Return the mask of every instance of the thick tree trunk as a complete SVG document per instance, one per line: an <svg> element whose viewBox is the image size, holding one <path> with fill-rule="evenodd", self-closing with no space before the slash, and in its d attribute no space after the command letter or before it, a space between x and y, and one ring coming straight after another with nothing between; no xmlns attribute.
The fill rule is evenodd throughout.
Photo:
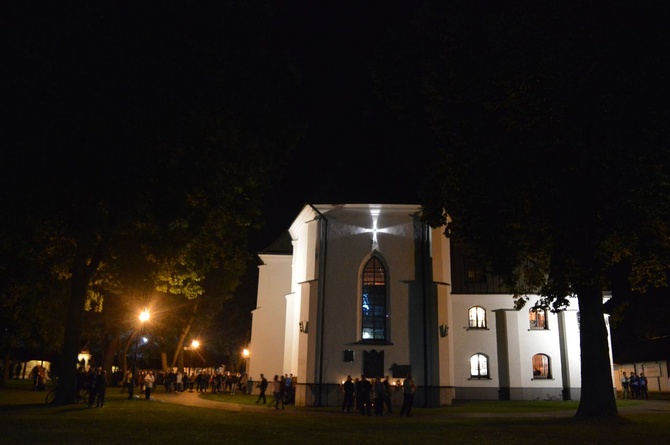
<svg viewBox="0 0 670 445"><path fill-rule="evenodd" d="M76 402L77 359L81 348L82 316L84 310L90 280L99 267L106 248L107 240L103 236L94 247L94 252L91 258L86 257L81 247L78 243L72 263L72 268L70 300L67 306L67 316L63 344L61 352L61 359L59 364L58 381L55 403L63 405Z"/></svg>
<svg viewBox="0 0 670 445"><path fill-rule="evenodd" d="M193 302L193 308L190 316L188 321L181 334L178 341L171 365L172 368L176 365L179 358L182 357L179 361L179 370L183 372L183 349L184 341L186 337L190 331L191 326L194 321L196 313L197 313L198 301L196 298Z"/></svg>
<svg viewBox="0 0 670 445"><path fill-rule="evenodd" d="M576 417L587 418L605 418L618 416L612 375L608 337L604 317L602 293L596 285L589 288L578 290L578 294L580 322L581 368L582 383L581 398Z"/></svg>
<svg viewBox="0 0 670 445"><path fill-rule="evenodd" d="M62 405L76 402L75 398L78 356L81 346L82 319L88 286L88 276L85 271L85 265L82 259L75 259L72 274L70 299L67 310L67 317L64 338L58 375L58 382L55 403Z"/></svg>

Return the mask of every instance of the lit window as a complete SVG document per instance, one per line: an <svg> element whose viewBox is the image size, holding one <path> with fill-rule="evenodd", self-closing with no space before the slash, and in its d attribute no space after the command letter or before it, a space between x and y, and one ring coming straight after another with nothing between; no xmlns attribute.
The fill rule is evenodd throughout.
<svg viewBox="0 0 670 445"><path fill-rule="evenodd" d="M530 309L529 314L530 329L548 329L546 315L546 309L539 307L534 307Z"/></svg>
<svg viewBox="0 0 670 445"><path fill-rule="evenodd" d="M361 336L363 340L386 340L386 323L387 319L386 306L386 272L384 266L378 258L374 257L368 261L363 270L362 289L362 331Z"/></svg>
<svg viewBox="0 0 670 445"><path fill-rule="evenodd" d="M479 306L475 306L470 308L468 313L469 319L469 329L484 329L487 327L486 322L486 313L485 309Z"/></svg>
<svg viewBox="0 0 670 445"><path fill-rule="evenodd" d="M488 362L488 358L485 354L477 353L470 357L470 377L474 379L489 379Z"/></svg>
<svg viewBox="0 0 670 445"><path fill-rule="evenodd" d="M532 357L533 377L535 379L542 379L551 378L551 374L550 361L548 356L544 354L537 354Z"/></svg>

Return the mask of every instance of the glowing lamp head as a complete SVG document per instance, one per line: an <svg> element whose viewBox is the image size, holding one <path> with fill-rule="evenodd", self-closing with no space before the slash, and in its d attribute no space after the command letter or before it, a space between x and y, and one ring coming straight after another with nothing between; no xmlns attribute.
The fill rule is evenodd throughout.
<svg viewBox="0 0 670 445"><path fill-rule="evenodd" d="M192 347L192 348L196 349L198 348L200 344L198 340L193 340L191 345Z"/></svg>
<svg viewBox="0 0 670 445"><path fill-rule="evenodd" d="M149 320L150 316L150 314L147 308L146 308L140 313L139 318L139 320L142 322Z"/></svg>

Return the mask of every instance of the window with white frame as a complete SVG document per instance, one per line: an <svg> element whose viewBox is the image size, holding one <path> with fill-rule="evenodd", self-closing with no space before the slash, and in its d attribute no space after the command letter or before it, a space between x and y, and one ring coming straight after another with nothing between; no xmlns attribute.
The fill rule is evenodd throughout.
<svg viewBox="0 0 670 445"><path fill-rule="evenodd" d="M544 354L537 354L532 357L533 379L544 379L551 378L551 373L550 360L548 356Z"/></svg>
<svg viewBox="0 0 670 445"><path fill-rule="evenodd" d="M478 353L470 356L470 378L475 379L486 379L490 378L489 374L488 357L484 354Z"/></svg>
<svg viewBox="0 0 670 445"><path fill-rule="evenodd" d="M474 306L469 309L468 313L468 317L469 321L468 326L471 329L487 329L486 317L486 313L485 309L479 306Z"/></svg>
<svg viewBox="0 0 670 445"><path fill-rule="evenodd" d="M547 312L545 308L537 306L530 309L529 311L529 315L530 329L548 329L547 320Z"/></svg>

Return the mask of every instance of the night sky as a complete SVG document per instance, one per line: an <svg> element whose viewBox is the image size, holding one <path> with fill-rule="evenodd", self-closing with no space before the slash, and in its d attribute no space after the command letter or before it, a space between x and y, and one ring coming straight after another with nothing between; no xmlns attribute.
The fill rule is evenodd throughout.
<svg viewBox="0 0 670 445"><path fill-rule="evenodd" d="M199 85L198 72L191 67L211 68L198 59L215 37L226 36L220 44L229 50L236 47L234 31L200 30L200 20L216 24L215 16L230 7L239 8L242 3L217 1L192 3L163 1L144 2L129 6L90 4L73 10L29 2L11 2L0 9L0 25L7 34L2 44L6 52L3 110L6 133L27 146L41 146L34 141L49 143L40 148L52 157L36 152L33 165L45 158L45 169L52 169L51 159L68 165L71 159L51 151L70 150L68 138L99 154L126 141L122 133L128 129L128 139L133 139L132 131L152 132L168 139L179 132L169 131L174 115L218 96L208 95L207 87ZM286 114L294 116L306 130L294 152L289 153L283 178L272 187L264 202L265 225L250 234L249 249L252 254L264 249L285 231L306 203L323 204L379 203L422 204L418 188L438 145L427 125L401 119L376 93L374 77L375 58L391 44L411 34L412 20L422 1L332 1L275 0L257 3L271 10L270 28L277 45L296 72L300 82ZM255 269L237 296L244 299L245 311L255 304ZM10 193L11 179L6 175L5 193ZM14 154L5 152L5 161ZM123 127L130 122L138 127Z"/></svg>
<svg viewBox="0 0 670 445"><path fill-rule="evenodd" d="M307 125L306 137L300 144L283 183L268 196L267 208L269 224L251 244L263 248L289 226L304 204L345 203L419 203L417 185L421 178L427 156L435 149L436 145L428 128L418 128L402 120L375 94L372 76L372 63L381 46L408 30L413 13L419 2L296 2L280 12L286 19L286 40L302 80L298 104Z"/></svg>

